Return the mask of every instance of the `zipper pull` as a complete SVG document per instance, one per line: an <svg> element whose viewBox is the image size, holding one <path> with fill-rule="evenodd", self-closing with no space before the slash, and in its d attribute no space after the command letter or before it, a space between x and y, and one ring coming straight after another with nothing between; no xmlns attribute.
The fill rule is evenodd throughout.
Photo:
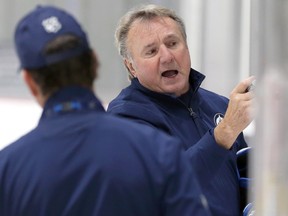
<svg viewBox="0 0 288 216"><path fill-rule="evenodd" d="M190 116L193 116L194 118L195 114L192 108L188 107L188 111L190 112Z"/></svg>
<svg viewBox="0 0 288 216"><path fill-rule="evenodd" d="M199 134L200 134L201 138L209 129L209 128L202 119L201 120L197 113L194 112L192 108L189 107L188 109L190 113L190 117L191 115L195 124Z"/></svg>
<svg viewBox="0 0 288 216"><path fill-rule="evenodd" d="M194 119L198 118L198 115L194 112L192 108L188 108L189 112L190 112L190 116L194 117L192 118Z"/></svg>

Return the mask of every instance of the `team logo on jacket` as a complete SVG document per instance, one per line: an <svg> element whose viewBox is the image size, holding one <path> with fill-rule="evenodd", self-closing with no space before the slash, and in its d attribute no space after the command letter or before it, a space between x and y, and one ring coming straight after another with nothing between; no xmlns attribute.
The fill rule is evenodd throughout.
<svg viewBox="0 0 288 216"><path fill-rule="evenodd" d="M224 115L220 113L216 113L214 116L214 123L216 126L221 122L224 117Z"/></svg>

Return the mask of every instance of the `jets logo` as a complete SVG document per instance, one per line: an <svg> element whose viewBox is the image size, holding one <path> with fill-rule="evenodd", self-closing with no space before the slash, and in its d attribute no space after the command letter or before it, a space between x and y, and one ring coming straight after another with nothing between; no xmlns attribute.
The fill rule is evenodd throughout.
<svg viewBox="0 0 288 216"><path fill-rule="evenodd" d="M220 113L216 113L214 116L214 123L216 127L220 122L221 122L224 117L224 115Z"/></svg>
<svg viewBox="0 0 288 216"><path fill-rule="evenodd" d="M57 33L62 27L62 26L60 22L57 17L53 16L51 17L50 17L42 21L42 25L47 33Z"/></svg>

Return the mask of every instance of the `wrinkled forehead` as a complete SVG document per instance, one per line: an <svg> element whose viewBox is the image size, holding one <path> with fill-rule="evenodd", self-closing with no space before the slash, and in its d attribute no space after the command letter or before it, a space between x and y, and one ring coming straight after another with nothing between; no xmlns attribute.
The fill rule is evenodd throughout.
<svg viewBox="0 0 288 216"><path fill-rule="evenodd" d="M150 26L154 24L171 25L172 23L177 26L177 25L176 21L169 17L163 16L152 16L148 17L139 17L137 18L131 23L130 30L136 27L140 27L139 26L148 28Z"/></svg>
<svg viewBox="0 0 288 216"><path fill-rule="evenodd" d="M169 17L152 17L148 18L144 19L140 19L140 18L134 21L131 25L130 29L128 33L128 42L127 40L128 44L130 40L136 37L137 38L141 38L150 34L163 33L165 33L162 31L164 31L170 34L182 34L179 26L176 21L172 19Z"/></svg>
<svg viewBox="0 0 288 216"><path fill-rule="evenodd" d="M135 20L132 24L130 29L128 33L127 41L128 43L137 40L145 38L146 39L151 35L163 35L161 36L168 35L178 35L179 37L183 36L180 28L177 22L169 17L153 17L155 18L145 19L141 19Z"/></svg>

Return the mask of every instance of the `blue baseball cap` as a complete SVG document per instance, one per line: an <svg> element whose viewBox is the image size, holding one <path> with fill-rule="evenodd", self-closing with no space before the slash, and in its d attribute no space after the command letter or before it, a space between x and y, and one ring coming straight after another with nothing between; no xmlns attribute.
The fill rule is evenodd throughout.
<svg viewBox="0 0 288 216"><path fill-rule="evenodd" d="M81 27L74 17L63 10L52 6L37 6L34 10L29 13L20 20L16 28L14 37L17 55L18 55L22 69L36 69L56 63L79 55L91 49L90 48L88 39ZM67 50L50 55L44 54L44 49L47 43L62 35L75 35L80 41L79 45L72 49Z"/></svg>

